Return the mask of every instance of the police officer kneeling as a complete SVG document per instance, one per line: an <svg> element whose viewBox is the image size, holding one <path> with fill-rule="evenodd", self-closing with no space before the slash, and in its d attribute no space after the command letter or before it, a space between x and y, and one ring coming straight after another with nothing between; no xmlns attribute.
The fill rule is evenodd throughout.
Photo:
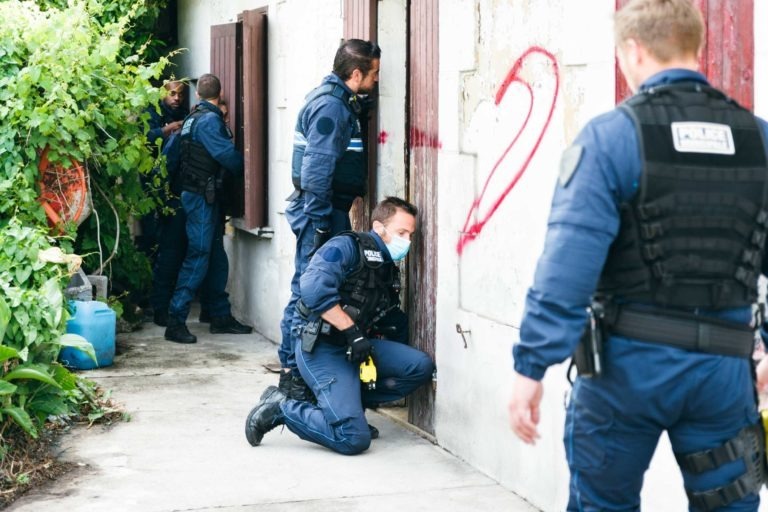
<svg viewBox="0 0 768 512"><path fill-rule="evenodd" d="M317 398L317 404L290 399L277 387L269 386L247 417L245 431L248 442L254 446L259 445L265 433L282 423L303 439L325 446L341 454L356 455L370 447L371 435L364 413L364 407L372 407L404 397L431 379L434 365L426 354L405 344L385 339L370 339L366 336L373 325L399 305L399 273L395 262L405 258L416 226L417 208L401 199L390 197L380 202L373 211L371 232L345 232L331 239L314 255L300 281L301 297L297 306L302 322L302 343L294 349L299 370ZM371 355L377 368L378 380L375 389L362 388L360 378L360 365Z"/></svg>
<svg viewBox="0 0 768 512"><path fill-rule="evenodd" d="M591 121L564 153L545 244L527 300L518 343L514 348L515 385L509 407L512 430L526 443L535 443L543 389L541 381L547 368L572 354L584 329L588 306L592 314L581 346L589 345L589 355L575 360L594 363L576 378L567 411L564 444L571 473L569 511L639 510L644 475L663 432L667 432L682 474L691 510L757 510L765 472L765 442L759 425L751 361L755 337L750 324L758 276L765 263L765 246L768 223L768 167L765 143L768 125L712 87L697 70L704 28L701 15L690 0L630 0L615 16L619 65L635 95L614 110Z"/></svg>

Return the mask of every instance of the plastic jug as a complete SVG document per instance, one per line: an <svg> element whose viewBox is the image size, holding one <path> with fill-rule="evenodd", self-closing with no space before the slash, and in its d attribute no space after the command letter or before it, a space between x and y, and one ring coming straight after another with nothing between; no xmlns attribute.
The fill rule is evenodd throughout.
<svg viewBox="0 0 768 512"><path fill-rule="evenodd" d="M81 335L93 345L98 363L94 362L88 355L74 348L66 347L60 351L59 360L66 366L77 369L92 369L98 367L112 365L115 352L116 314L107 304L99 301L83 301L75 300L70 302L74 310L74 315L68 320L66 332Z"/></svg>

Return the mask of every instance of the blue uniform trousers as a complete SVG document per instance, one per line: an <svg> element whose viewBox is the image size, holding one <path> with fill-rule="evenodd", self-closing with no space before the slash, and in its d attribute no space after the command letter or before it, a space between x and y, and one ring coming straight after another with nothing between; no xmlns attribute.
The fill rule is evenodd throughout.
<svg viewBox="0 0 768 512"><path fill-rule="evenodd" d="M224 227L217 202L211 205L207 204L202 195L185 191L181 195L181 201L186 217L186 232L188 243L186 255L177 279L176 288L169 306L169 317L185 323L190 309L190 304L197 290L202 288L202 308L210 312L211 317L227 316L231 314L230 304L225 290L228 276L228 261L223 245L223 237Z"/></svg>
<svg viewBox="0 0 768 512"><path fill-rule="evenodd" d="M295 270L291 282L291 297L284 311L281 323L281 344L278 350L279 359L283 368L296 368L296 363L294 357L294 349L295 341L298 337L296 330L301 319L296 312L295 305L300 296L300 278L307 266L310 259L309 255L314 246L314 237L315 231L312 220L304 213L304 199L302 195L291 201L285 212L286 218L296 238L296 247L294 265ZM348 213L342 210L332 209L329 228L332 237L343 231L352 229Z"/></svg>
<svg viewBox="0 0 768 512"><path fill-rule="evenodd" d="M180 199L175 197L168 200L166 207L173 209L173 213L160 217L159 222L158 250L153 269L153 276L152 291L150 295L150 303L155 311L168 311L170 301L175 289L176 281L187 251L186 218Z"/></svg>
<svg viewBox="0 0 768 512"><path fill-rule="evenodd" d="M672 347L613 336L605 346L604 376L593 379L577 378L567 411L564 441L571 475L568 511L639 510L643 479L662 432L667 430L674 452L684 454L714 448L735 437L742 428L758 421L751 362L746 359L685 351ZM693 491L704 491L729 483L745 472L744 462L737 460L710 471L698 474L682 471L686 488ZM759 496L752 494L719 510L738 511L757 511Z"/></svg>
<svg viewBox="0 0 768 512"><path fill-rule="evenodd" d="M346 348L322 342L317 343L312 353L303 352L299 343L296 349L296 361L302 376L317 397L317 405L288 399L281 406L287 427L301 438L321 445L342 454L349 455L357 454L367 449L371 440L370 433L364 413L364 407L372 407L404 397L431 379L434 366L430 358L425 353L404 344L387 340L372 339L377 375L376 390L363 390L359 378L359 365L347 361L345 356Z"/></svg>

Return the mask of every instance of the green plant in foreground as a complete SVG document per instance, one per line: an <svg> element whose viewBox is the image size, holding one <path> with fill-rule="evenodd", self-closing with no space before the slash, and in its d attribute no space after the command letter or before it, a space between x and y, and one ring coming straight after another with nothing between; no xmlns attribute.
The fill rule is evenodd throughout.
<svg viewBox="0 0 768 512"><path fill-rule="evenodd" d="M54 245L55 241L47 235L45 230L22 226L17 218L0 229L0 360L2 368L0 379L0 422L13 421L34 437L48 416L66 415L75 411L67 401L67 397L77 385L77 377L55 361L62 346L72 346L84 351L95 360L94 348L79 335L65 334L67 315L62 289L79 258L65 255Z"/></svg>

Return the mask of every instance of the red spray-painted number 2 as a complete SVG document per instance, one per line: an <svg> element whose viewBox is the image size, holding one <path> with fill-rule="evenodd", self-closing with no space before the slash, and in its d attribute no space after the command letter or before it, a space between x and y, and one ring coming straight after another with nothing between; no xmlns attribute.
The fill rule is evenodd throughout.
<svg viewBox="0 0 768 512"><path fill-rule="evenodd" d="M529 108L523 123L492 168L480 194L475 198L469 211L456 248L457 253L461 256L466 246L480 235L485 225L493 215L527 169L542 140L552 118L559 90L559 73L557 61L553 54L539 46L532 46L521 55L511 68L498 90L495 97L495 106L499 106L511 84L516 82L522 85L530 97ZM511 173L507 172L496 175L500 165L508 155L528 126L536 99L531 84L526 81L519 74L527 58L535 54L542 55L551 61L555 79L555 84L546 118L532 146L528 151L522 164L513 174L511 180L502 190L499 196L495 198L484 198L490 182L504 179ZM491 203L487 209L481 212L480 206Z"/></svg>

